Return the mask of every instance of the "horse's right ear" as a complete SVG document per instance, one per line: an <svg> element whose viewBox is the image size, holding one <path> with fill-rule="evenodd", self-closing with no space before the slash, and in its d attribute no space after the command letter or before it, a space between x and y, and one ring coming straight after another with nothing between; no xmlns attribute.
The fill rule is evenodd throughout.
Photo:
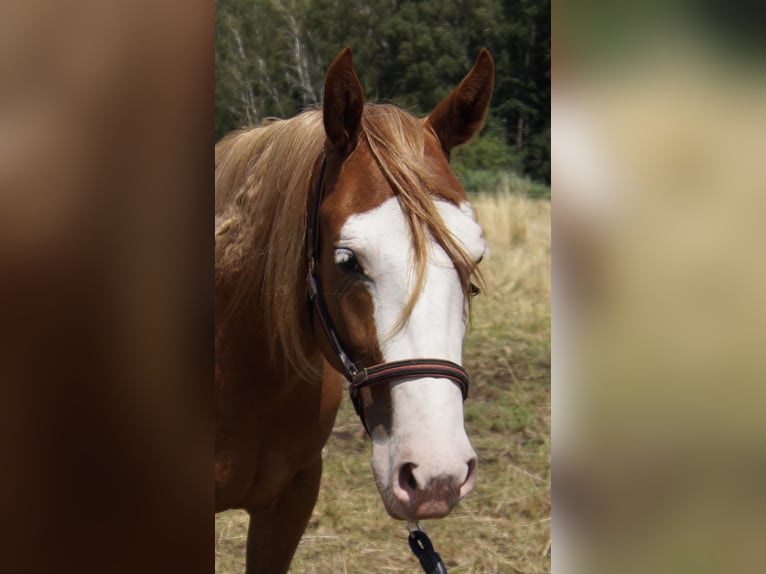
<svg viewBox="0 0 766 574"><path fill-rule="evenodd" d="M356 145L360 129L364 98L362 86L353 67L351 49L347 46L337 55L327 71L324 87L323 104L323 119L325 131L329 145L342 155L347 155Z"/></svg>

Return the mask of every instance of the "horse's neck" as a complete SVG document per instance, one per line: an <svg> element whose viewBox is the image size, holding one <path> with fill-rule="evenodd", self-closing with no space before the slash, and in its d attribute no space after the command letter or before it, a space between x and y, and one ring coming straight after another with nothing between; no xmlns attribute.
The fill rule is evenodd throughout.
<svg viewBox="0 0 766 574"><path fill-rule="evenodd" d="M266 393L270 396L280 395L294 387L312 382L294 368L286 358L279 356L272 356L270 341L271 333L255 320L235 320L224 326L216 327L216 374L217 384L245 386L259 393ZM314 338L309 332L302 338L305 342L303 352L310 360L311 365L320 371L322 367L322 355Z"/></svg>

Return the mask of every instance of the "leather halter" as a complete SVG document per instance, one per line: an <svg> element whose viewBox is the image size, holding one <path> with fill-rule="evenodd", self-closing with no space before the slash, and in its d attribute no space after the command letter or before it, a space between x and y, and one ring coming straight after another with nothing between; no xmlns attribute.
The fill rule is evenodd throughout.
<svg viewBox="0 0 766 574"><path fill-rule="evenodd" d="M308 270L306 280L310 320L313 328L313 319L312 308L316 313L329 343L343 370L343 374L349 382L349 394L357 414L369 435L361 400L360 389L400 379L417 377L446 378L453 381L460 387L464 401L467 397L469 384L468 376L463 367L454 362L442 359L409 359L382 363L366 368L359 368L344 350L339 340L325 302L320 280L317 271L317 261L319 250L319 209L323 199L326 158L323 158L314 189L313 204L308 225L308 237L307 250Z"/></svg>

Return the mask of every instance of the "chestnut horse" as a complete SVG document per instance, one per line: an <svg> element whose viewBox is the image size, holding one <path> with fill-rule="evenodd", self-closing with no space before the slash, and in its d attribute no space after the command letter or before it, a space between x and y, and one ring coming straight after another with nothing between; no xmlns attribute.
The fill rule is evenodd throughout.
<svg viewBox="0 0 766 574"><path fill-rule="evenodd" d="M463 427L463 403L469 380L459 364L475 270L486 246L464 191L448 167L451 149L473 137L482 128L494 82L494 65L488 52L483 49L469 74L425 119L419 120L392 105L367 105L347 47L335 58L325 77L323 108L228 135L216 147L216 229L215 234L216 328L216 511L239 507L248 510L247 572L286 572L314 506L321 477L321 451L331 431L341 396L344 374L349 380L353 400L372 439L372 470L384 504L391 517L412 520L445 516L476 482L477 458Z"/></svg>

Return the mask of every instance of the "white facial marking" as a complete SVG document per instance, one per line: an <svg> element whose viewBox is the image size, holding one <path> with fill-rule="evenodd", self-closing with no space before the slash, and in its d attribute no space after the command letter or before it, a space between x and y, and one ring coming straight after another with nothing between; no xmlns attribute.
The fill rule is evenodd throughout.
<svg viewBox="0 0 766 574"><path fill-rule="evenodd" d="M352 215L343 225L337 247L352 249L369 280L366 284L372 296L378 340L385 362L413 358L436 358L462 363L462 341L465 329L464 294L456 271L446 252L433 240L429 245L425 283L409 319L399 331L394 329L415 285L413 248L410 231L396 198L391 198L376 208L361 214ZM426 492L416 494L426 500L435 496L436 485L450 485L453 501L432 504L432 515L444 515L473 485L463 485L469 473L468 463L476 457L464 431L461 389L454 383L444 378L424 378L397 381L391 384L392 413L390 430L379 425L372 429L373 447L372 465L379 489L389 512L403 518L416 517L418 502L411 499L416 495L399 484L402 465L411 465L411 476ZM478 260L486 250L481 230L467 201L458 206L437 199L436 204L444 223L474 260Z"/></svg>
<svg viewBox="0 0 766 574"><path fill-rule="evenodd" d="M461 212L470 217L475 221L476 219L475 214L472 207L468 201L460 202L459 208Z"/></svg>
<svg viewBox="0 0 766 574"><path fill-rule="evenodd" d="M389 337L414 287L414 255L410 231L397 200L391 198L378 207L364 213L350 216L342 227L335 255L336 263L346 262L352 256L346 249L352 250L371 281L368 285L375 304L375 319L381 350L386 361L422 357L447 359L460 363L463 328L463 296L455 269L445 251L432 240L429 247L426 283L406 328L393 336ZM487 252L481 229L475 220L472 208L468 202L462 202L459 207L442 200L436 200L436 205L444 222L461 245L475 261ZM460 336L449 337L455 330L452 324L457 317ZM459 346L455 351L455 340Z"/></svg>

